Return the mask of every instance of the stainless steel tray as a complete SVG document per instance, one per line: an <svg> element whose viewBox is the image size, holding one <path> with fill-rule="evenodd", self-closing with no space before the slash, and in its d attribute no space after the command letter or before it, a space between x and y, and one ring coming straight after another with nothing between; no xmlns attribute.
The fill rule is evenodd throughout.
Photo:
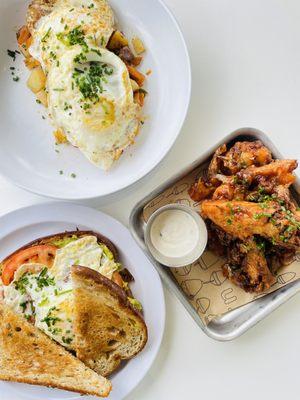
<svg viewBox="0 0 300 400"><path fill-rule="evenodd" d="M266 135L262 132L256 129L250 128L243 128L235 131L231 134L224 138L212 148L207 151L190 165L164 183L136 204L130 215L130 230L134 238L147 256L156 268L167 287L175 294L203 331L210 337L216 340L223 341L233 340L241 335L272 312L274 310L296 294L300 289L300 280L295 281L269 294L241 307L229 312L222 316L214 319L206 327L203 323L193 306L190 304L186 295L174 279L172 274L168 268L158 263L151 255L147 249L144 240L144 233L145 223L142 216L144 207L153 199L169 187L199 166L208 163L216 149L223 143L231 144L240 140L261 140L271 151L275 158L283 158L280 153ZM296 201L300 204L300 183L298 179L292 188L292 193Z"/></svg>

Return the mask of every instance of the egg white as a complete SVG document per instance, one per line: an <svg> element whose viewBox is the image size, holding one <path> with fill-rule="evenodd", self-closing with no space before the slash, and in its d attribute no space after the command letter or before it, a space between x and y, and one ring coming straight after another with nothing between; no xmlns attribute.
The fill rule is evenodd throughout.
<svg viewBox="0 0 300 400"><path fill-rule="evenodd" d="M114 15L112 10L105 0L57 0L53 7L52 12L40 18L35 27L32 33L33 37L33 41L29 49L30 54L42 64L44 70L48 70L64 52L70 50L62 41L58 39L57 35L69 32L79 26L84 32L85 40L88 45L95 46L106 47L109 39L114 29ZM56 60L50 55L55 54Z"/></svg>
<svg viewBox="0 0 300 400"><path fill-rule="evenodd" d="M140 122L140 108L134 101L130 78L125 64L119 57L105 48L114 29L114 14L106 0L57 0L51 13L42 17L36 24L33 34L33 42L29 50L32 56L40 62L47 76L46 88L49 114L55 128L63 132L71 144L79 148L89 161L98 167L107 171L128 146L132 144L139 130ZM84 109L84 100L80 91L74 83L73 75L77 64L73 59L82 52L87 58L86 67L90 61L106 64L112 69L113 73L107 77L103 83L103 90L97 102L93 101L89 106L89 110ZM81 44L69 45L65 39L69 32L78 28L84 35L85 48Z"/></svg>
<svg viewBox="0 0 300 400"><path fill-rule="evenodd" d="M140 123L139 115L140 109L133 99L133 93L128 72L126 66L120 58L106 49L92 48L86 55L88 62L97 62L108 65L112 70L112 74L105 77L103 84L103 91L99 96L99 100L96 104L92 104L90 109L85 110L82 95L74 83L73 74L76 67L83 69L85 65L76 65L74 58L82 51L78 46L62 55L59 66L50 68L47 81L49 112L57 128L62 128L70 143L79 148L86 157L95 165L105 170L109 169L114 161L118 159L124 149L133 143L134 139L138 132Z"/></svg>

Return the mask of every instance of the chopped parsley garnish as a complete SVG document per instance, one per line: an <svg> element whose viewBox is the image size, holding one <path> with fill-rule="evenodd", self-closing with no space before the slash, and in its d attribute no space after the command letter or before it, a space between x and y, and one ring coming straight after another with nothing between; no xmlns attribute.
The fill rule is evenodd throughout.
<svg viewBox="0 0 300 400"><path fill-rule="evenodd" d="M57 57L56 53L55 53L52 51L51 50L49 55L50 57L51 58L55 60L57 59Z"/></svg>
<svg viewBox="0 0 300 400"><path fill-rule="evenodd" d="M73 291L73 289L71 289L59 292L56 288L54 291L55 296L59 296L69 293Z"/></svg>
<svg viewBox="0 0 300 400"><path fill-rule="evenodd" d="M49 300L47 297L43 299L38 305L40 307L42 307L49 304Z"/></svg>
<svg viewBox="0 0 300 400"><path fill-rule="evenodd" d="M18 281L14 282L15 289L19 291L21 294L25 294L26 292L26 287L29 283L28 274L26 274L22 276Z"/></svg>
<svg viewBox="0 0 300 400"><path fill-rule="evenodd" d="M289 238L283 235L280 235L279 237L281 241L285 243L286 242L287 242Z"/></svg>
<svg viewBox="0 0 300 400"><path fill-rule="evenodd" d="M80 53L74 58L74 62L77 63L81 63L87 61L87 59L86 55L82 52Z"/></svg>
<svg viewBox="0 0 300 400"><path fill-rule="evenodd" d="M101 54L100 50L92 48L90 49L92 53L93 52L100 56L101 58Z"/></svg>
<svg viewBox="0 0 300 400"><path fill-rule="evenodd" d="M63 343L68 344L72 343L73 339L74 338L62 336L62 339Z"/></svg>
<svg viewBox="0 0 300 400"><path fill-rule="evenodd" d="M21 309L22 307L22 311L24 314L27 307L27 302L23 302L21 303L20 304Z"/></svg>
<svg viewBox="0 0 300 400"><path fill-rule="evenodd" d="M57 311L59 310L55 307L51 307L48 312L46 317L45 318L41 320L41 322L45 322L48 328L52 327L53 326L58 322L62 320L61 319L57 317L54 317L52 314L53 311Z"/></svg>
<svg viewBox="0 0 300 400"><path fill-rule="evenodd" d="M113 69L104 63L96 62L90 62L89 67L85 70L81 70L77 68L74 69L73 77L75 85L79 90L82 96L83 100L88 100L96 104L99 100L99 96L104 90L103 85L107 80L105 78L113 73Z"/></svg>
<svg viewBox="0 0 300 400"><path fill-rule="evenodd" d="M57 34L57 38L67 46L71 46L79 44L83 47L85 51L88 51L88 47L86 41L85 43L84 33L80 26L77 26L69 32L67 33L62 33L62 32ZM67 28L67 26L65 26L65 31Z"/></svg>
<svg viewBox="0 0 300 400"><path fill-rule="evenodd" d="M71 173L71 177L74 178L76 178L76 174L75 173Z"/></svg>
<svg viewBox="0 0 300 400"><path fill-rule="evenodd" d="M50 35L51 30L51 26L41 40L42 43L46 42Z"/></svg>
<svg viewBox="0 0 300 400"><path fill-rule="evenodd" d="M7 49L7 55L13 59L14 62L16 58L16 54L20 54L21 53L17 50L13 50L15 51Z"/></svg>
<svg viewBox="0 0 300 400"><path fill-rule="evenodd" d="M64 88L54 88L53 91L60 91L61 92L65 90Z"/></svg>
<svg viewBox="0 0 300 400"><path fill-rule="evenodd" d="M258 249L264 252L266 248L266 241L263 239L259 237L255 237L254 239L257 247Z"/></svg>
<svg viewBox="0 0 300 400"><path fill-rule="evenodd" d="M41 104L41 101L38 99L36 99L36 103L39 104Z"/></svg>
<svg viewBox="0 0 300 400"><path fill-rule="evenodd" d="M44 287L53 286L55 285L55 281L54 278L49 276L48 273L48 269L46 268L44 268L36 278L35 277L37 284L38 288L42 289Z"/></svg>
<svg viewBox="0 0 300 400"><path fill-rule="evenodd" d="M62 329L60 328L55 328L51 330L51 333L54 335L56 335L62 332Z"/></svg>
<svg viewBox="0 0 300 400"><path fill-rule="evenodd" d="M13 81L17 82L21 79L17 76L15 76L14 78L13 76Z"/></svg>
<svg viewBox="0 0 300 400"><path fill-rule="evenodd" d="M59 172L60 175L63 175L63 171L61 169Z"/></svg>
<svg viewBox="0 0 300 400"><path fill-rule="evenodd" d="M94 3L92 3L87 7L90 9L94 8Z"/></svg>
<svg viewBox="0 0 300 400"><path fill-rule="evenodd" d="M64 111L66 111L73 108L72 107L72 106L66 102L64 104Z"/></svg>
<svg viewBox="0 0 300 400"><path fill-rule="evenodd" d="M261 212L263 213L258 213L254 214L253 218L256 220L257 220L264 217L268 218L272 218L272 214L271 213L267 213Z"/></svg>

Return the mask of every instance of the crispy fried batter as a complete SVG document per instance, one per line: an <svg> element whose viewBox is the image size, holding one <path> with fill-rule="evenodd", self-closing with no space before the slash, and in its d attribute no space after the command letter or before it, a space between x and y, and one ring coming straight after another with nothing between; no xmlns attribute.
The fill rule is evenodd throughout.
<svg viewBox="0 0 300 400"><path fill-rule="evenodd" d="M237 177L239 181L243 181L249 185L255 183L264 185L264 183L268 183L272 180L273 185L289 185L295 182L295 177L291 172L296 169L298 165L296 160L278 160L266 165L259 167L254 167L252 166L237 173Z"/></svg>
<svg viewBox="0 0 300 400"><path fill-rule="evenodd" d="M221 157L227 151L227 147L226 144L224 144L218 148L215 153L212 159L208 168L208 178L210 178L210 179L215 177L215 175L222 172L223 161Z"/></svg>
<svg viewBox="0 0 300 400"><path fill-rule="evenodd" d="M270 202L266 205L243 201L233 201L229 202L224 200L219 200L213 201L207 200L202 203L202 214L211 220L220 227L227 233L241 240L245 240L254 235L259 235L268 239L274 243L289 247L300 246L300 238L299 234L300 225L297 216L274 201Z"/></svg>
<svg viewBox="0 0 300 400"><path fill-rule="evenodd" d="M239 171L252 165L257 166L261 166L270 163L272 160L272 156L269 150L259 141L252 142L236 142L234 145L223 158L224 166L230 174L235 174Z"/></svg>
<svg viewBox="0 0 300 400"><path fill-rule="evenodd" d="M210 182L206 182L204 179L200 178L189 190L189 194L192 199L197 202L205 199L210 197L214 192L216 190L216 186Z"/></svg>
<svg viewBox="0 0 300 400"><path fill-rule="evenodd" d="M262 250L259 249L253 240L250 240L246 245L241 242L236 243L230 250L228 256L228 262L223 267L223 274L238 286L242 287L246 292L261 292L270 288L275 279L268 267L267 261Z"/></svg>
<svg viewBox="0 0 300 400"><path fill-rule="evenodd" d="M192 187L189 193L193 200L201 202L201 212L207 223L208 231L208 248L219 255L227 255L228 260L223 269L224 274L234 283L247 291L259 293L269 288L274 280L274 275L280 267L291 263L300 247L300 214L290 194L289 186L296 180L292 172L297 168L297 160L273 160L270 151L259 141L252 142L236 142L228 152L225 145L219 147L213 157L208 169L207 178L201 178Z"/></svg>

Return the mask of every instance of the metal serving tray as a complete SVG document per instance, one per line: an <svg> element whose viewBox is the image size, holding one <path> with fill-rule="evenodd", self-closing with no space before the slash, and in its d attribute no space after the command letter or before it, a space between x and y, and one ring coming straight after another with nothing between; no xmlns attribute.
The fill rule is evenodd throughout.
<svg viewBox="0 0 300 400"><path fill-rule="evenodd" d="M189 166L160 186L136 204L130 216L130 229L134 238L147 256L156 268L166 285L178 298L202 330L210 337L216 340L223 341L227 341L232 340L240 336L257 323L263 319L278 307L296 294L300 289L300 279L293 282L283 287L272 293L268 294L249 303L212 320L207 326L203 323L196 311L190 303L187 296L174 279L172 274L168 268L162 265L155 260L147 249L144 239L144 235L145 223L142 216L144 207L152 200L159 195L169 187L201 165L208 163L215 151L221 144L226 143L230 145L237 141L252 140L261 140L270 150L275 158L283 158L280 153L266 135L262 132L256 129L250 128L243 128L235 131L231 134L224 138L212 148L206 152ZM291 189L293 197L300 204L300 183L298 179Z"/></svg>

